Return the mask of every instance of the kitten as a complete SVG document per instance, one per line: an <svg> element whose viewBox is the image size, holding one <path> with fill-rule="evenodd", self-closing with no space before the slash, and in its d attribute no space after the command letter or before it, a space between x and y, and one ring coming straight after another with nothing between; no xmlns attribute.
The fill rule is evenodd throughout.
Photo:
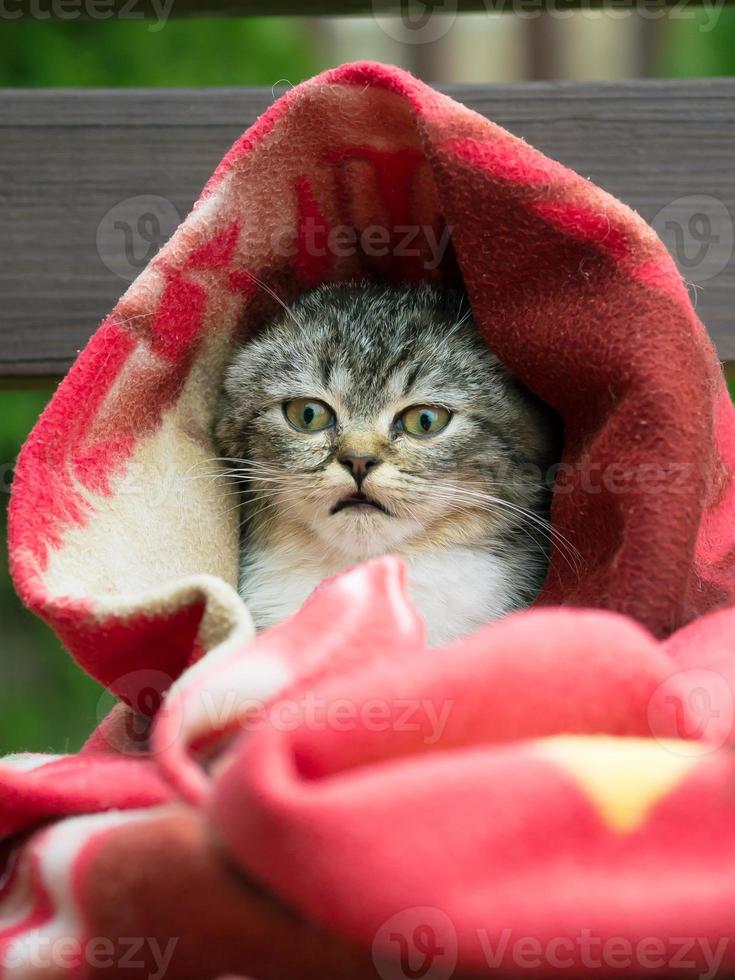
<svg viewBox="0 0 735 980"><path fill-rule="evenodd" d="M214 431L216 447L243 490L242 593L258 629L279 622L294 612L322 579L365 559L388 553L399 553L407 561L411 598L426 622L430 645L443 644L533 600L544 580L547 568L549 491L543 477L557 454L556 418L505 369L480 338L463 295L427 285L398 287L352 283L322 286L301 296L259 335L237 350L226 372Z"/></svg>

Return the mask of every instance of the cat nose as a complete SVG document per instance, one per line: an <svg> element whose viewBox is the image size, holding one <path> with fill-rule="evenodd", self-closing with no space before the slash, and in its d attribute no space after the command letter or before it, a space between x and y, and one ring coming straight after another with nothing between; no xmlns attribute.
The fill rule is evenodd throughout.
<svg viewBox="0 0 735 980"><path fill-rule="evenodd" d="M374 455L369 454L346 453L338 457L338 462L350 471L358 486L359 487L370 471L378 466L382 461Z"/></svg>

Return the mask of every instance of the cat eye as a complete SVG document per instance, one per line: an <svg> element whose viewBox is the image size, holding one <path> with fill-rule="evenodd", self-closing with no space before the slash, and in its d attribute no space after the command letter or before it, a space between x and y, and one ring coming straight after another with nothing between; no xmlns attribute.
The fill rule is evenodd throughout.
<svg viewBox="0 0 735 980"><path fill-rule="evenodd" d="M333 426L335 422L335 414L331 407L319 400L307 398L299 398L284 403L283 408L284 414L288 422L299 431L312 433L322 431Z"/></svg>
<svg viewBox="0 0 735 980"><path fill-rule="evenodd" d="M421 437L433 436L444 430L451 419L451 414L447 409L440 406L432 406L420 405L410 407L403 412L398 419L399 427L411 435Z"/></svg>

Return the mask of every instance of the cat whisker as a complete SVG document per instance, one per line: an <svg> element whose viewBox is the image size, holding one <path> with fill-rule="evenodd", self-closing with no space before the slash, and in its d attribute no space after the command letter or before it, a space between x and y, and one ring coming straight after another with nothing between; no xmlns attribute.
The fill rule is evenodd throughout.
<svg viewBox="0 0 735 980"><path fill-rule="evenodd" d="M516 529L527 537L537 551L539 555L546 555L546 549L552 539L537 526L522 516L516 525ZM553 541L560 553L562 560L567 564L578 579L581 573L579 564L574 557L569 554L567 549L557 540ZM458 507L455 501L451 504L461 512L470 513L478 509L491 512L497 509L488 506L466 503L460 503Z"/></svg>
<svg viewBox="0 0 735 980"><path fill-rule="evenodd" d="M239 502L238 506L244 507L256 504L258 501L268 499L272 497L282 497L288 494L288 491L284 490L277 490L267 493L259 494L248 499L243 499L240 492L225 494L224 497L235 497L239 498Z"/></svg>
<svg viewBox="0 0 735 980"><path fill-rule="evenodd" d="M549 489L546 484L516 478L502 481L485 478L473 478L460 475L456 477L460 479L464 485L486 489L493 489L504 490L510 488L533 488L545 491ZM415 473L405 469L399 469L401 474L416 481L418 487L424 488L427 484L427 476L420 473ZM453 484L445 484L451 486Z"/></svg>
<svg viewBox="0 0 735 980"><path fill-rule="evenodd" d="M248 472L278 475L287 477L307 475L307 473L301 473L297 471L287 471L281 468L252 463L247 461L237 465L224 468L222 472Z"/></svg>
<svg viewBox="0 0 735 980"><path fill-rule="evenodd" d="M234 489L220 492L223 497L234 496L239 496L243 494L261 494L271 492L277 492L281 490L286 493L289 488L280 484L276 484L262 488L248 486L246 483L242 483Z"/></svg>
<svg viewBox="0 0 735 980"><path fill-rule="evenodd" d="M303 330L305 329L303 324L298 320L293 311L277 293L269 286L252 273L247 270L243 270L245 275L249 278L266 293L273 298L289 317L296 326Z"/></svg>
<svg viewBox="0 0 735 980"><path fill-rule="evenodd" d="M451 493L429 492L430 499L449 506L464 513L480 510L489 513L497 513L498 506L475 500L464 499L459 495ZM530 521L532 527L524 529L536 544L545 544L548 539L548 535ZM528 515L523 514L521 519L526 520ZM535 535L530 534L535 531Z"/></svg>
<svg viewBox="0 0 735 980"><path fill-rule="evenodd" d="M240 509L243 513L243 522L253 515L254 512L260 513L265 510L272 508L278 505L284 513L293 508L286 507L281 499L276 499L270 500L269 497L280 497L283 495L279 492L274 493L255 498L246 502L241 500L236 505L229 508L226 512L227 514Z"/></svg>
<svg viewBox="0 0 735 980"><path fill-rule="evenodd" d="M278 512L279 519L293 512L296 508L299 502L295 501L288 505L284 505L282 501L270 501L261 505L259 502L253 502L254 513L250 508L243 514L243 518L241 522L241 527L245 525L247 521L256 516L260 518L267 512L273 510L277 505L279 509Z"/></svg>
<svg viewBox="0 0 735 980"><path fill-rule="evenodd" d="M565 535L548 522L538 516L522 508L515 507L508 502L499 500L492 505L487 505L487 510L492 510L493 505L504 508L519 516L524 521L540 531L546 536L551 544L557 548L577 577L581 576L583 565L583 560L581 554Z"/></svg>
<svg viewBox="0 0 735 980"><path fill-rule="evenodd" d="M566 558L577 575L581 575L583 560L581 553L561 531L539 515L507 500L485 493L480 493L449 485L443 484L442 486L451 492L478 500L491 510L495 507L502 507L520 516L525 520L535 525L547 535Z"/></svg>
<svg viewBox="0 0 735 980"><path fill-rule="evenodd" d="M280 482L284 484L296 484L302 482L310 482L309 475L299 473L285 474L281 471L263 472L240 470L227 471L226 475L240 482L266 483L267 482Z"/></svg>
<svg viewBox="0 0 735 980"><path fill-rule="evenodd" d="M440 335L427 354L424 358L424 363L429 363L437 357L441 352L441 348L446 345L451 338L458 332L471 315L471 310L468 309L466 313L447 330ZM457 316L461 311L461 305L457 312Z"/></svg>
<svg viewBox="0 0 735 980"><path fill-rule="evenodd" d="M250 459L235 457L212 457L202 462L201 466L205 463L223 463L236 464L235 467L228 467L237 469L246 468L262 470L270 470L274 472L280 472L277 468L265 463Z"/></svg>
<svg viewBox="0 0 735 980"><path fill-rule="evenodd" d="M293 479L287 479L272 477L264 477L260 476L256 477L248 475L234 475L232 478L233 482L237 484L242 488L250 485L254 486L261 485L271 485L292 486L299 485L300 481Z"/></svg>
<svg viewBox="0 0 735 980"><path fill-rule="evenodd" d="M509 487L515 487L534 488L540 490L548 490L547 484L533 480L527 480L523 478L518 478L502 481L482 479L462 478L462 483L473 487L488 488L497 488L501 489Z"/></svg>
<svg viewBox="0 0 735 980"><path fill-rule="evenodd" d="M237 479L242 480L243 477L251 477L263 480L271 478L274 479L285 479L284 474L273 468L271 469L249 467L247 468L223 468L217 471L194 475L185 475L185 481L192 481L207 480L213 482L223 479ZM290 475L287 479L293 479ZM293 475L298 478L298 474Z"/></svg>

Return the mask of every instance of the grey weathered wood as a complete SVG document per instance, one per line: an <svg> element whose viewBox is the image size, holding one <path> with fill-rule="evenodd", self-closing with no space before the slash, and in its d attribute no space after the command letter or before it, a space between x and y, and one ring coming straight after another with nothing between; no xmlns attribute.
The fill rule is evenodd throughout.
<svg viewBox="0 0 735 980"><path fill-rule="evenodd" d="M37 377L61 374L128 283L104 265L97 247L98 228L110 209L141 194L163 198L163 231L167 210L184 215L229 144L273 101L271 90L0 90L0 377ZM651 220L665 206L675 225L689 213L674 202L693 194L721 201L719 223L710 230L722 239L694 278L710 275L697 289L698 311L715 339L722 359L735 359L735 262L727 247L735 204L735 79L606 83L529 83L490 87L464 86L450 88L449 93L611 191ZM113 268L125 263L120 242L109 229L101 242L119 250ZM123 220L135 218L135 206L122 204Z"/></svg>
<svg viewBox="0 0 735 980"><path fill-rule="evenodd" d="M172 0L66 0L62 3L45 0L6 0L4 19L46 19L53 18L66 20L91 19L127 19L136 20L146 17L158 20L170 18L213 16L327 16L401 12L410 4L420 16L428 8L418 0ZM437 13L452 13L456 11L482 11L493 12L508 11L534 13L542 9L566 10L584 7L601 7L614 2L616 9L650 7L656 14L662 6L681 8L698 5L704 0L657 0L652 5L651 0L438 0L434 8ZM718 4L732 4L735 0L718 0Z"/></svg>

